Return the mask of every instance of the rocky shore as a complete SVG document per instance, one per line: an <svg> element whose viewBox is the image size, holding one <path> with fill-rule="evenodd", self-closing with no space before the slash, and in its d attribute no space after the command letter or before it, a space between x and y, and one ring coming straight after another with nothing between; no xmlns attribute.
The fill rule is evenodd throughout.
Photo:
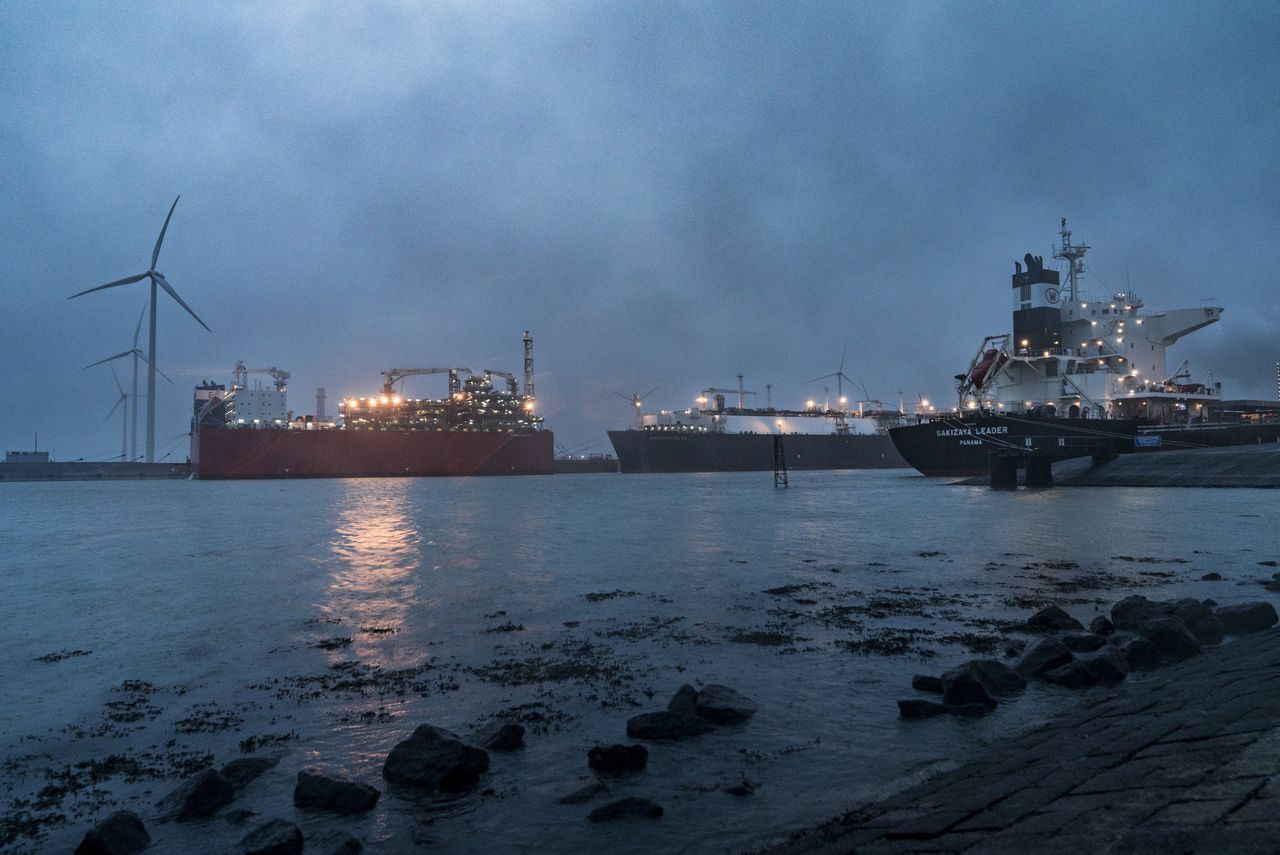
<svg viewBox="0 0 1280 855"><path fill-rule="evenodd" d="M1085 643L1079 624L1061 609L1045 609L1027 622L1049 633L1010 668L996 661L966 663L936 679L916 678L917 687L943 695L929 712L980 715L1021 691L1027 677L1065 685L1112 685L1089 694L1078 710L1019 735L990 744L959 766L880 802L865 805L766 851L771 855L808 853L993 852L1200 852L1216 854L1274 852L1280 829L1280 790L1273 780L1280 768L1280 635L1273 606L1263 602L1218 609L1193 599L1161 603L1130 596L1114 606L1111 618L1093 621L1100 643ZM1159 671L1120 686L1126 668ZM915 702L901 701L903 717L918 718Z"/></svg>

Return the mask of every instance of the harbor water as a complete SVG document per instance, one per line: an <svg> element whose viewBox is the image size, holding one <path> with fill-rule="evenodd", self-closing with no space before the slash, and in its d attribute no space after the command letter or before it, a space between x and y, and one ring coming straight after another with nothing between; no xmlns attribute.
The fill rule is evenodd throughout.
<svg viewBox="0 0 1280 855"><path fill-rule="evenodd" d="M1056 602L1085 623L1125 595L1212 598L1223 604L1265 599L1280 545L1271 491L1119 488L993 491L892 471L792 473L789 489L774 489L771 473L284 481L13 484L0 486L0 686L0 850L70 851L94 820L121 806L144 816L156 851L222 851L269 818L296 821L311 841L345 830L375 853L421 849L455 852L735 852L764 845L956 762L986 741L1018 731L1079 702L1079 693L1038 684L984 718L900 721L894 700L912 696L911 675L940 672L970 658L997 657L1034 609ZM584 804L560 804L560 798L598 779L585 759L591 746L626 742L627 718L664 707L683 683L729 685L760 705L750 722L677 743L650 743L646 770L607 782L610 791ZM382 780L381 762L418 724L431 723L466 737L500 719L524 723L526 747L498 753L473 793L446 798L405 791ZM195 823L162 823L153 804L193 770L246 755L281 758L216 817ZM374 811L354 818L308 813L292 806L293 783L303 767L372 784L384 791ZM662 818L600 825L586 820L592 808L632 794L662 805Z"/></svg>

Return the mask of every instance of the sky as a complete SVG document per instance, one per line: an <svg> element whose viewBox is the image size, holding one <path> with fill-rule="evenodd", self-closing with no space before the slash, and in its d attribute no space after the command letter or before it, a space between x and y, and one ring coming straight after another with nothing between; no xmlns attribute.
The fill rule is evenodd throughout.
<svg viewBox="0 0 1280 855"><path fill-rule="evenodd" d="M148 293L142 283L67 300L81 290L144 271L169 205L181 194L157 267L213 332L209 333L166 296L159 305L158 366L157 455L186 458L192 387L203 378L228 383L235 362L290 370L289 408L311 414L320 385L330 400L376 392L389 367L454 365L522 372L522 331L534 335L538 406L562 451L609 452L606 431L630 423L630 394L651 390L645 408L687 408L702 388L746 386L784 407L819 398L840 364L871 400L947 402L983 337L1010 329L1012 263L1028 252L1050 257L1062 216L1089 251L1085 287L1099 296L1130 287L1154 310L1220 304L1223 321L1183 339L1170 353L1170 366L1187 358L1197 381L1211 373L1228 398L1275 398L1280 308L1271 276L1280 253L1280 6L1274 3L1094 2L481 2L219 3L8 0L0 9L0 371L7 404L0 431L3 450L39 447L64 460L119 455L121 424L109 368L83 366L129 348ZM444 377L404 380L412 396L442 396Z"/></svg>

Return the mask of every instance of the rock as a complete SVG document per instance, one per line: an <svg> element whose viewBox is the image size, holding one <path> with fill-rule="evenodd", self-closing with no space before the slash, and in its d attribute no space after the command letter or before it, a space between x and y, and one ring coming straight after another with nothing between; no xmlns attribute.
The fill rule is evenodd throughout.
<svg viewBox="0 0 1280 855"><path fill-rule="evenodd" d="M1073 651L1086 652L1096 651L1107 645L1107 639L1100 634L1089 632L1091 633L1075 633L1062 635L1060 639L1067 648Z"/></svg>
<svg viewBox="0 0 1280 855"><path fill-rule="evenodd" d="M1117 628L1141 633L1144 624L1150 619L1168 614L1169 610L1166 604L1154 602L1138 595L1134 595L1123 599L1114 605L1112 609L1112 621Z"/></svg>
<svg viewBox="0 0 1280 855"><path fill-rule="evenodd" d="M237 791L242 789L249 783L271 768L278 764L280 757L247 757L230 761L221 768L220 774L229 781Z"/></svg>
<svg viewBox="0 0 1280 855"><path fill-rule="evenodd" d="M1272 593L1280 593L1280 580L1272 580L1264 583L1264 589Z"/></svg>
<svg viewBox="0 0 1280 855"><path fill-rule="evenodd" d="M1115 631L1115 627L1111 620L1104 615L1097 615L1090 622L1089 629L1092 633L1103 636L1109 636Z"/></svg>
<svg viewBox="0 0 1280 855"><path fill-rule="evenodd" d="M1245 634L1264 630L1276 624L1278 619L1276 610L1269 602L1256 602L1240 605L1219 607L1214 611L1228 634Z"/></svg>
<svg viewBox="0 0 1280 855"><path fill-rule="evenodd" d="M993 708L997 705L997 701L975 674L962 669L954 669L943 675L943 698L947 705L980 704L986 707Z"/></svg>
<svg viewBox="0 0 1280 855"><path fill-rule="evenodd" d="M235 794L234 786L216 770L207 768L187 779L156 804L164 817L182 822L211 816L221 807L231 802Z"/></svg>
<svg viewBox="0 0 1280 855"><path fill-rule="evenodd" d="M476 740L480 746L491 751L507 751L516 750L524 747L524 740L525 728L518 723L500 722L479 733Z"/></svg>
<svg viewBox="0 0 1280 855"><path fill-rule="evenodd" d="M1198 655L1201 651L1201 644L1180 619L1171 616L1148 619L1143 628L1143 633L1158 649L1163 659L1179 661Z"/></svg>
<svg viewBox="0 0 1280 855"><path fill-rule="evenodd" d="M146 847L150 842L150 837L140 817L129 810L119 810L94 826L85 836L75 851L75 855L129 855Z"/></svg>
<svg viewBox="0 0 1280 855"><path fill-rule="evenodd" d="M900 718L914 720L933 717L948 712L948 706L924 698L898 699L897 704L899 708Z"/></svg>
<svg viewBox="0 0 1280 855"><path fill-rule="evenodd" d="M1171 602L1154 602L1140 596L1131 596L1122 600L1113 607L1112 614L1115 625L1119 628L1136 632L1149 638L1153 637L1150 625L1169 618L1175 618L1198 642L1195 653L1199 652L1199 644L1216 644L1222 640L1224 633L1221 623L1206 604L1191 598L1186 598ZM1190 648L1172 641L1171 629L1168 624L1162 624L1156 630L1177 649ZM1194 653L1171 653L1172 658L1185 658ZM1153 638L1159 648L1162 644Z"/></svg>
<svg viewBox="0 0 1280 855"><path fill-rule="evenodd" d="M659 741L672 741L704 734L714 729L715 725L704 718L669 712L652 712L634 716L628 721L626 733L629 738Z"/></svg>
<svg viewBox="0 0 1280 855"><path fill-rule="evenodd" d="M1098 676L1084 660L1073 660L1065 664L1043 673L1043 678L1052 683L1070 688L1083 688L1095 685L1100 681Z"/></svg>
<svg viewBox="0 0 1280 855"><path fill-rule="evenodd" d="M913 675L911 682L912 688L920 691L938 694L942 694L942 683L940 677L925 675Z"/></svg>
<svg viewBox="0 0 1280 855"><path fill-rule="evenodd" d="M1219 581L1223 579L1222 575L1216 572L1211 572L1204 574L1201 578L1201 580L1208 581Z"/></svg>
<svg viewBox="0 0 1280 855"><path fill-rule="evenodd" d="M643 746L639 745L626 746L619 743L608 747L596 746L588 751L588 764L590 768L602 774L617 775L644 769L647 763L648 750Z"/></svg>
<svg viewBox="0 0 1280 855"><path fill-rule="evenodd" d="M971 660L944 673L940 680L945 698L949 695L948 686L963 674L969 675L981 683L990 695L997 697L1007 697L1020 691L1026 687L1026 680L1015 671L997 660Z"/></svg>
<svg viewBox="0 0 1280 855"><path fill-rule="evenodd" d="M1119 683L1126 679L1130 670L1130 666L1124 655L1114 647L1108 647L1100 653L1080 660L1093 672L1100 682L1110 684Z"/></svg>
<svg viewBox="0 0 1280 855"><path fill-rule="evenodd" d="M1026 620L1026 624L1028 628L1039 631L1056 631L1083 630L1083 625L1058 606L1049 606L1042 609Z"/></svg>
<svg viewBox="0 0 1280 855"><path fill-rule="evenodd" d="M379 799L380 791L374 787L366 784L327 777L313 770L302 770L298 774L293 797L295 806L344 814L364 813L373 808Z"/></svg>
<svg viewBox="0 0 1280 855"><path fill-rule="evenodd" d="M698 716L718 724L733 724L745 722L753 716L759 708L756 702L740 694L729 687L717 684L709 684L697 694L695 709Z"/></svg>
<svg viewBox="0 0 1280 855"><path fill-rule="evenodd" d="M1028 642L1024 639L1018 638L1010 638L1004 640L1004 655L1008 658L1014 658L1019 656L1026 650Z"/></svg>
<svg viewBox="0 0 1280 855"><path fill-rule="evenodd" d="M336 833L315 837L307 847L307 852L314 852L320 855L357 855L363 851L364 847L360 840L346 832L338 832Z"/></svg>
<svg viewBox="0 0 1280 855"><path fill-rule="evenodd" d="M668 712L691 716L697 715L696 707L698 692L694 687L688 684L683 684L677 691L669 703L667 708Z"/></svg>
<svg viewBox="0 0 1280 855"><path fill-rule="evenodd" d="M602 782L595 782L586 785L559 799L559 803L571 805L583 804L593 799L598 795L604 794L609 792L608 786Z"/></svg>
<svg viewBox="0 0 1280 855"><path fill-rule="evenodd" d="M283 819L274 819L261 825L244 837L240 842L245 855L296 855L303 851L303 836L298 826Z"/></svg>
<svg viewBox="0 0 1280 855"><path fill-rule="evenodd" d="M587 817L592 822L605 822L636 818L660 818L663 814L663 808L650 800L636 797L629 797L604 805L594 810Z"/></svg>
<svg viewBox="0 0 1280 855"><path fill-rule="evenodd" d="M1159 666L1161 658L1159 649L1149 639L1139 637L1130 639L1122 644L1120 651L1132 670L1153 670Z"/></svg>
<svg viewBox="0 0 1280 855"><path fill-rule="evenodd" d="M1170 614L1181 620L1201 644L1219 644L1226 634L1221 623L1214 613L1210 605L1192 598L1184 598L1171 603Z"/></svg>
<svg viewBox="0 0 1280 855"><path fill-rule="evenodd" d="M1015 666L1014 670L1020 675L1026 678L1054 669L1070 662L1073 657L1072 651L1056 638L1044 638L1027 651Z"/></svg>
<svg viewBox="0 0 1280 855"><path fill-rule="evenodd" d="M754 794L755 790L755 786L745 780L740 783L725 789L725 792L736 797L746 797Z"/></svg>
<svg viewBox="0 0 1280 855"><path fill-rule="evenodd" d="M258 815L255 811L244 808L230 809L221 816L224 820L233 824L240 825L244 823L249 819Z"/></svg>
<svg viewBox="0 0 1280 855"><path fill-rule="evenodd" d="M383 777L394 783L450 792L461 792L472 788L489 765L489 755L483 750L463 742L450 732L424 723L418 727L409 738L396 745L388 755L383 768Z"/></svg>

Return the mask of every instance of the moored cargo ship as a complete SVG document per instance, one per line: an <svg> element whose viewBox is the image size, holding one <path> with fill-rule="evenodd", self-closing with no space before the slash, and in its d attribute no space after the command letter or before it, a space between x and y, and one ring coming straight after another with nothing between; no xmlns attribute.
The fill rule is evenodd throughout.
<svg viewBox="0 0 1280 855"><path fill-rule="evenodd" d="M899 413L880 409L845 410L843 399L838 410L811 402L805 410L741 407L743 391L739 390L739 407L726 407L723 390L708 398L709 389L698 398L701 406L714 400L712 408L639 414L632 428L607 432L624 473L767 471L784 464L789 470L827 470L904 468L908 466L885 431L888 425L900 422Z"/></svg>
<svg viewBox="0 0 1280 855"><path fill-rule="evenodd" d="M1059 271L1045 268L1043 258L1026 254L1013 273L1013 332L985 337L964 373L956 375L958 398L956 410L920 418L917 424L895 427L889 433L905 460L924 475L968 477L990 473L993 456L1042 460L1273 442L1280 439L1280 410L1274 402L1223 400L1221 383L1193 382L1185 360L1171 371L1166 364L1166 349L1184 336L1219 321L1223 308L1210 306L1149 313L1132 290L1100 296L1085 294L1080 282L1088 245L1073 244L1064 219L1054 257L1067 263L1067 282L1061 282Z"/></svg>
<svg viewBox="0 0 1280 855"><path fill-rule="evenodd" d="M525 390L521 394L514 374L488 369L475 373L469 368L402 368L383 372L382 394L341 400L337 420L327 420L318 404L316 415L294 418L285 407L287 373L274 368L262 370L275 378L274 388L248 388L247 375L251 370L239 363L231 389L209 382L196 387L191 452L192 477L199 479L517 475L553 474L554 470L554 438L535 411L532 364L532 339L525 333ZM448 374L449 394L442 399L411 399L396 392L396 383L407 376ZM494 386L494 377L505 378L506 387Z"/></svg>

